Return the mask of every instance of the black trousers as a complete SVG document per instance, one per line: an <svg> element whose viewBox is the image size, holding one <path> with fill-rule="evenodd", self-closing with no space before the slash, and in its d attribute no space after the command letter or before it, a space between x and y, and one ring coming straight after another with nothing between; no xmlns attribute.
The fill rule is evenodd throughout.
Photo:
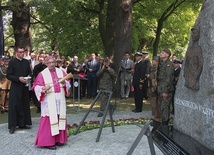
<svg viewBox="0 0 214 155"><path fill-rule="evenodd" d="M33 104L38 108L42 107L41 106L41 104L38 100L34 91L30 90L32 91L29 91L30 97L33 101Z"/></svg>
<svg viewBox="0 0 214 155"><path fill-rule="evenodd" d="M138 87L140 86L134 86L134 94L135 108L136 111L142 111L143 103L143 90Z"/></svg>

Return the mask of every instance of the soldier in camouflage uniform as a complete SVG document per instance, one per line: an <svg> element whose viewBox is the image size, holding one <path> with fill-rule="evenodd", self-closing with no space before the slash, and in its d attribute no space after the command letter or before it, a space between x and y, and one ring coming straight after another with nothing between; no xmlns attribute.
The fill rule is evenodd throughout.
<svg viewBox="0 0 214 155"><path fill-rule="evenodd" d="M8 112L8 102L7 104L8 94L10 89L11 83L11 81L6 78L6 73L9 61L9 59L2 59L4 60L0 60L0 94L1 98L0 109L1 113Z"/></svg>
<svg viewBox="0 0 214 155"><path fill-rule="evenodd" d="M113 89L114 80L117 74L116 73L114 69L113 68L113 64L111 64L109 59L107 58L105 58L104 61L104 65L98 70L96 74L97 74L98 80L99 81L98 85L98 89L101 90L107 90L112 91ZM104 111L106 107L108 96L104 94L101 94L100 99L101 97L101 100L100 111ZM100 113L96 116L98 117L102 117L103 115L103 113Z"/></svg>
<svg viewBox="0 0 214 155"><path fill-rule="evenodd" d="M149 80L148 85L148 93L151 107L152 111L152 116L153 114L154 118L150 124L153 126L161 125L160 124L160 110L158 104L158 100L157 83L157 74L158 68L159 58L158 56L154 56L152 62L152 66L150 72Z"/></svg>
<svg viewBox="0 0 214 155"><path fill-rule="evenodd" d="M160 109L162 122L162 125L168 125L170 114L170 104L172 101L173 82L173 77L174 69L173 64L169 59L171 55L171 54L170 50L166 49L164 49L160 54L160 60L158 70L157 83L158 81L158 97Z"/></svg>

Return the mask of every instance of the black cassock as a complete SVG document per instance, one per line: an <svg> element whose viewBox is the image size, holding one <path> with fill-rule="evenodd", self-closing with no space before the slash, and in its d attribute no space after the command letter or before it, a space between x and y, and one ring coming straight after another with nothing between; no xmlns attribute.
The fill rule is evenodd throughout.
<svg viewBox="0 0 214 155"><path fill-rule="evenodd" d="M25 86L25 84L20 82L19 79L20 76L27 77L29 74L31 77L31 71L29 61L25 59L20 60L16 58L15 58L10 61L7 69L7 73L6 77L12 82L11 85L9 96L9 103L8 122L8 128L19 126L19 127L23 127L27 125L32 125L31 119L30 108L29 88Z"/></svg>

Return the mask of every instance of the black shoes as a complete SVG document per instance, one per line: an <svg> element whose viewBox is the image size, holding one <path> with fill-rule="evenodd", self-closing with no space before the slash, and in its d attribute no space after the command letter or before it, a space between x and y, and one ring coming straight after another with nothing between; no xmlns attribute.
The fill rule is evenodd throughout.
<svg viewBox="0 0 214 155"><path fill-rule="evenodd" d="M17 127L12 127L9 129L9 133L12 134L15 132L16 128ZM31 127L26 125L27 126L19 126L19 129L31 129Z"/></svg>
<svg viewBox="0 0 214 155"><path fill-rule="evenodd" d="M110 107L112 111L113 114L116 109L117 105L115 103L114 105L110 104Z"/></svg>
<svg viewBox="0 0 214 155"><path fill-rule="evenodd" d="M142 110L138 110L135 109L131 111L137 113L142 112Z"/></svg>
<svg viewBox="0 0 214 155"><path fill-rule="evenodd" d="M10 135L11 134L14 134L15 130L15 127L11 127L9 130Z"/></svg>
<svg viewBox="0 0 214 155"><path fill-rule="evenodd" d="M160 125L161 125L161 123L153 119L150 123L150 125L156 127Z"/></svg>
<svg viewBox="0 0 214 155"><path fill-rule="evenodd" d="M164 125L168 126L169 121L162 121L162 125Z"/></svg>
<svg viewBox="0 0 214 155"><path fill-rule="evenodd" d="M50 150L56 150L58 148L55 146L63 146L65 144L63 143L57 142L55 145L51 146L46 146L42 147Z"/></svg>
<svg viewBox="0 0 214 155"><path fill-rule="evenodd" d="M103 115L103 113L98 113L97 117L102 117Z"/></svg>
<svg viewBox="0 0 214 155"><path fill-rule="evenodd" d="M31 127L29 126L19 126L19 129L31 129Z"/></svg>
<svg viewBox="0 0 214 155"><path fill-rule="evenodd" d="M63 143L58 142L57 141L56 146L63 146L65 144Z"/></svg>
<svg viewBox="0 0 214 155"><path fill-rule="evenodd" d="M56 150L58 148L55 146L47 146L43 147L51 150Z"/></svg>
<svg viewBox="0 0 214 155"><path fill-rule="evenodd" d="M129 98L127 97L122 97L119 99L123 100L123 99L127 100Z"/></svg>

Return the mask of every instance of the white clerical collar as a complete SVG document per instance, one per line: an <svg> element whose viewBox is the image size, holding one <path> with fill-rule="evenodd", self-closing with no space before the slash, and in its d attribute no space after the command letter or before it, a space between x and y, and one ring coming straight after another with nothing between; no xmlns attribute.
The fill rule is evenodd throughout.
<svg viewBox="0 0 214 155"><path fill-rule="evenodd" d="M17 59L21 61L23 59L16 57Z"/></svg>

